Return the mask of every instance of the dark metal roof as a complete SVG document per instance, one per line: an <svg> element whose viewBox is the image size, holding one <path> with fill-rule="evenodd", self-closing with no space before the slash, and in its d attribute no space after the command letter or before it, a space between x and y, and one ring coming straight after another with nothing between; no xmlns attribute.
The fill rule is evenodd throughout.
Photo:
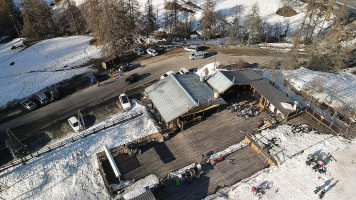
<svg viewBox="0 0 356 200"><path fill-rule="evenodd" d="M168 122L182 115L191 109L199 105L214 104L224 104L225 102L222 98L214 99L214 91L205 83L200 81L200 76L193 74L186 74L182 75L178 74L174 74L165 78L146 88L145 91L149 96L165 122Z"/></svg>
<svg viewBox="0 0 356 200"><path fill-rule="evenodd" d="M208 83L209 83L211 87L218 91L220 94L225 92L227 90L233 85L245 85L247 84L253 87L261 94L275 107L282 113L286 115L294 110L284 108L281 104L283 102L289 103L293 105L294 102L280 91L274 87L262 77L253 70L246 70L244 71L217 71L215 75L208 79Z"/></svg>

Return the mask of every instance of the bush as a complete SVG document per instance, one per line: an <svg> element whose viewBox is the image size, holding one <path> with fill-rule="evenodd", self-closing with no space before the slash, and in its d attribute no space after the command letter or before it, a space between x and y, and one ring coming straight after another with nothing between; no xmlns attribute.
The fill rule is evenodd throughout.
<svg viewBox="0 0 356 200"><path fill-rule="evenodd" d="M39 41L36 39L25 39L23 42L23 43L26 48L29 47Z"/></svg>
<svg viewBox="0 0 356 200"><path fill-rule="evenodd" d="M89 43L91 45L95 45L97 41L97 39L96 38L92 38Z"/></svg>
<svg viewBox="0 0 356 200"><path fill-rule="evenodd" d="M227 69L232 70L239 70L249 67L250 65L249 63L244 61L243 59L239 58L238 60L233 63L230 63L230 65L226 67Z"/></svg>

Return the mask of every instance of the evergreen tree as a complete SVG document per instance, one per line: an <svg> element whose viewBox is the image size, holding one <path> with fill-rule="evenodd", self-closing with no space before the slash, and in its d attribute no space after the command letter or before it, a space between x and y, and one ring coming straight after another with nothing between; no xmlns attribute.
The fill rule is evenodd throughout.
<svg viewBox="0 0 356 200"><path fill-rule="evenodd" d="M85 28L85 20L80 10L79 9L72 0L66 0L63 2L63 6L64 10L61 11L56 15L55 20L59 33L63 34L68 32L72 35L76 35L81 34L84 32Z"/></svg>
<svg viewBox="0 0 356 200"><path fill-rule="evenodd" d="M22 15L24 23L24 25L21 34L26 37L39 40L40 39L44 39L55 33L55 29L51 14L51 10L50 9L44 0L23 0L20 4L23 9Z"/></svg>
<svg viewBox="0 0 356 200"><path fill-rule="evenodd" d="M143 22L144 24L144 33L147 35L153 32L157 27L156 17L153 10L152 0L147 0L146 5L145 3L145 8L146 12L144 16Z"/></svg>
<svg viewBox="0 0 356 200"><path fill-rule="evenodd" d="M97 40L99 44L104 44L103 52L105 56L114 56L122 55L125 51L129 49L132 42L132 36L136 33L135 22L132 22L133 19L136 20L136 16L133 16L133 13L139 13L135 9L133 1L115 0L89 0L85 3L84 7L87 24L92 31L94 36Z"/></svg>
<svg viewBox="0 0 356 200"><path fill-rule="evenodd" d="M14 36L19 37L18 32L20 31L21 25L21 14L18 8L14 3L13 0L0 0L0 36Z"/></svg>
<svg viewBox="0 0 356 200"><path fill-rule="evenodd" d="M260 42L261 41L262 33L262 19L259 13L259 7L257 3L255 3L252 7L250 12L245 18L244 23L244 27L248 33L248 39L247 44L251 44Z"/></svg>
<svg viewBox="0 0 356 200"><path fill-rule="evenodd" d="M215 2L212 0L206 0L201 21L202 33L204 40L209 39L214 35L213 31L213 27L215 20L215 14L216 16L215 9Z"/></svg>

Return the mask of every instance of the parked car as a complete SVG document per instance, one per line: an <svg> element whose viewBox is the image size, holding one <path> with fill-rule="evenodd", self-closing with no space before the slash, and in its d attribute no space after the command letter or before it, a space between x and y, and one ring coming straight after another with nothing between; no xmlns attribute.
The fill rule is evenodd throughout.
<svg viewBox="0 0 356 200"><path fill-rule="evenodd" d="M144 50L140 47L136 47L138 48L134 48L133 51L138 55L143 55L144 54Z"/></svg>
<svg viewBox="0 0 356 200"><path fill-rule="evenodd" d="M93 75L89 75L88 77L88 81L93 84L96 84L97 82L97 78Z"/></svg>
<svg viewBox="0 0 356 200"><path fill-rule="evenodd" d="M190 74L190 73L186 68L182 68L179 70L179 74Z"/></svg>
<svg viewBox="0 0 356 200"><path fill-rule="evenodd" d="M37 106L34 102L33 102L30 100L25 100L19 103L26 109L29 110L33 110L38 107Z"/></svg>
<svg viewBox="0 0 356 200"><path fill-rule="evenodd" d="M148 48L147 51L148 54L152 56L157 56L158 54L158 53L155 49L151 48Z"/></svg>
<svg viewBox="0 0 356 200"><path fill-rule="evenodd" d="M77 118L74 116L68 119L68 122L75 132L79 132L81 128L81 125Z"/></svg>
<svg viewBox="0 0 356 200"><path fill-rule="evenodd" d="M132 64L128 63L123 63L118 66L118 70L121 72L124 72L129 71L132 66Z"/></svg>
<svg viewBox="0 0 356 200"><path fill-rule="evenodd" d="M125 80L126 83L129 84L133 83L141 79L141 77L136 73L135 73L131 75L127 78Z"/></svg>
<svg viewBox="0 0 356 200"><path fill-rule="evenodd" d="M123 109L126 111L130 110L132 107L130 101L128 97L125 93L122 93L119 97L119 99Z"/></svg>
<svg viewBox="0 0 356 200"><path fill-rule="evenodd" d="M198 51L198 47L195 45L191 45L186 47L183 49L186 51Z"/></svg>
<svg viewBox="0 0 356 200"><path fill-rule="evenodd" d="M48 103L49 101L48 97L43 93L40 93L36 95L37 100L43 105Z"/></svg>
<svg viewBox="0 0 356 200"><path fill-rule="evenodd" d="M58 99L59 99L60 95L59 91L57 90L59 89L53 88L51 89L50 90L50 101L52 102Z"/></svg>
<svg viewBox="0 0 356 200"><path fill-rule="evenodd" d="M189 59L193 60L198 59L204 59L205 55L205 52L199 51L194 52L193 54L189 55Z"/></svg>
<svg viewBox="0 0 356 200"><path fill-rule="evenodd" d="M167 72L160 77L161 80L165 78L170 75L176 73L173 71L169 71Z"/></svg>
<svg viewBox="0 0 356 200"><path fill-rule="evenodd" d="M190 71L189 72L192 74L196 74L198 70L198 68L192 68L188 70Z"/></svg>

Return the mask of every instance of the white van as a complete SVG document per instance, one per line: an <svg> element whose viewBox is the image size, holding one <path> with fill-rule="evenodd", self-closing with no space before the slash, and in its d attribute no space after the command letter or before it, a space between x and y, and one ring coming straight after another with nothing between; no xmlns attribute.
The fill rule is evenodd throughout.
<svg viewBox="0 0 356 200"><path fill-rule="evenodd" d="M189 59L193 60L198 59L204 59L205 55L205 52L200 51L196 51L196 52L190 55L189 54Z"/></svg>
<svg viewBox="0 0 356 200"><path fill-rule="evenodd" d="M195 45L191 45L186 47L183 49L186 51L198 51L198 47Z"/></svg>

